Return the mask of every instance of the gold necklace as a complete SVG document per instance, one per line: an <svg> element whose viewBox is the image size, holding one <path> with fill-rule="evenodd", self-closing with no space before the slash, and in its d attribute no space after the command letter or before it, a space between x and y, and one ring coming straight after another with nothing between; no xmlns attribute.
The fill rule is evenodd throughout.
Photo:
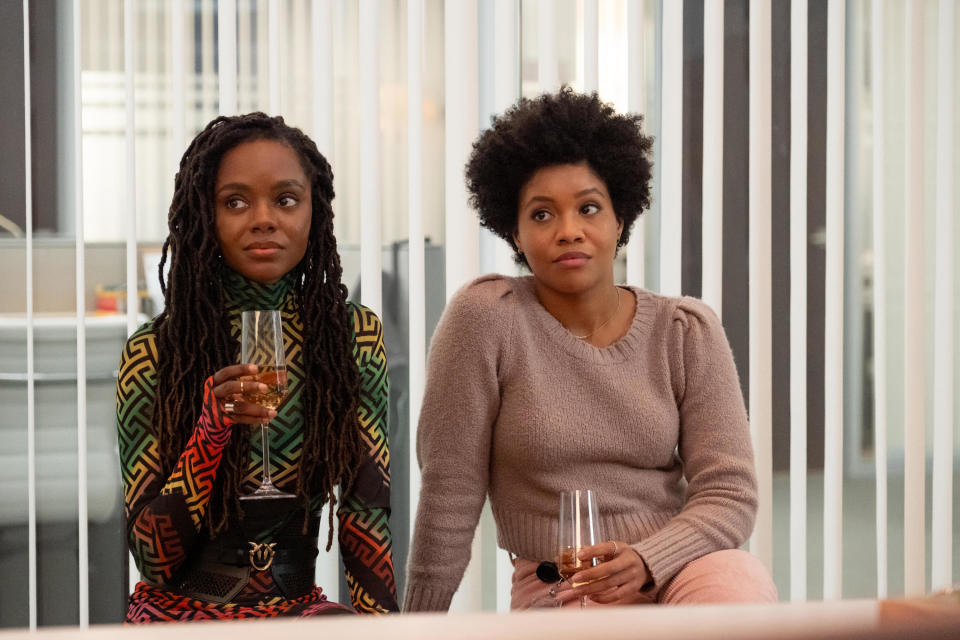
<svg viewBox="0 0 960 640"><path fill-rule="evenodd" d="M620 306L620 288L615 286L616 296L617 298L616 307L613 313L602 323L589 333L584 335L579 335L573 334L576 339L585 340L596 333L610 322L618 313Z"/></svg>

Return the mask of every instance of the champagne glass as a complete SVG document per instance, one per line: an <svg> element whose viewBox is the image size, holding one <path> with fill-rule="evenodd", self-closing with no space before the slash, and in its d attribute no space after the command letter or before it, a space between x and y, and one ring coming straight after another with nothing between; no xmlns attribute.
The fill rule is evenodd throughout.
<svg viewBox="0 0 960 640"><path fill-rule="evenodd" d="M561 491L559 513L558 552L557 563L560 575L568 581L579 571L600 564L600 558L582 560L577 557L582 548L599 543L601 539L596 493L592 490L580 490ZM580 600L581 609L586 606L586 596ZM575 587L587 583L571 583Z"/></svg>
<svg viewBox="0 0 960 640"><path fill-rule="evenodd" d="M263 383L268 389L262 393L254 389L244 390L241 400L269 409L276 410L287 396L288 390L281 314L279 310L242 311L241 350L241 363L258 365L258 372L252 375L242 376L239 380ZM262 477L260 486L254 493L240 497L241 500L291 498L295 495L278 490L272 483L270 466L269 424L261 423L262 459Z"/></svg>

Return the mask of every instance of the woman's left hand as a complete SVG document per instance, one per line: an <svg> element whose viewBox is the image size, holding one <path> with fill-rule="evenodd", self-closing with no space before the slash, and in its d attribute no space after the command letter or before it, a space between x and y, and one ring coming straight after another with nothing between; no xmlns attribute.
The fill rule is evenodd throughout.
<svg viewBox="0 0 960 640"><path fill-rule="evenodd" d="M569 583L582 585L570 588L566 583L557 591L557 599L564 602L585 596L600 604L638 604L650 602L652 598L641 590L652 578L642 558L625 541L607 541L595 545L582 548L578 555L581 561L589 562L594 557L605 560L600 564L580 571L571 578Z"/></svg>

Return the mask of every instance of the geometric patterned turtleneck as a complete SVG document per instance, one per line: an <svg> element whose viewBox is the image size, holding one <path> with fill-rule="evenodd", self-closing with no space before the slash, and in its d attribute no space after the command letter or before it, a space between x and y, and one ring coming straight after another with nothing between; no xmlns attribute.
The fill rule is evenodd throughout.
<svg viewBox="0 0 960 640"><path fill-rule="evenodd" d="M129 547L143 578L131 596L127 620L133 622L219 618L317 615L341 606L327 601L320 588L294 600L285 600L268 571L251 570L249 584L226 604L206 602L175 594L179 569L191 558L191 550L200 548L207 534L202 525L225 448L231 437L250 437L251 447L242 492L251 493L260 482L262 450L258 431L232 422L212 399L212 387L208 382L198 424L182 426L192 434L173 472L165 476L160 469L157 443L150 422L155 398L157 353L153 323L149 321L130 337L124 349L119 372L117 394L118 437ZM388 394L386 361L380 320L371 310L351 302L346 306L354 328L354 352L360 373L359 424L367 448L352 489L342 495L337 510L340 548L353 606L357 612L383 613L397 610L389 521L389 454L386 425ZM276 283L264 286L225 268L223 278L232 333L239 349L240 311L252 309L280 309L282 313L289 388L288 397L270 424L272 480L282 490L294 492L304 436L302 325L295 299L295 278L290 274ZM312 509L320 510L326 497L312 491ZM271 543L273 533L269 530L257 533L257 541Z"/></svg>
<svg viewBox="0 0 960 640"><path fill-rule="evenodd" d="M293 295L296 277L293 272L289 273L282 279L272 284L262 284L249 279L242 275L224 266L223 279L223 284L228 300L228 308L237 310L280 309Z"/></svg>

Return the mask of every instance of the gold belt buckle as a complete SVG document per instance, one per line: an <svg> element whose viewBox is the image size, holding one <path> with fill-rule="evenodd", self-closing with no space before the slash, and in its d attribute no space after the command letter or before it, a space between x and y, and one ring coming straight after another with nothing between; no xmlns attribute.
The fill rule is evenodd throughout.
<svg viewBox="0 0 960 640"><path fill-rule="evenodd" d="M262 571L267 570L272 564L275 554L275 547L277 543L262 543L248 542L250 549L248 554L250 565L255 569Z"/></svg>

